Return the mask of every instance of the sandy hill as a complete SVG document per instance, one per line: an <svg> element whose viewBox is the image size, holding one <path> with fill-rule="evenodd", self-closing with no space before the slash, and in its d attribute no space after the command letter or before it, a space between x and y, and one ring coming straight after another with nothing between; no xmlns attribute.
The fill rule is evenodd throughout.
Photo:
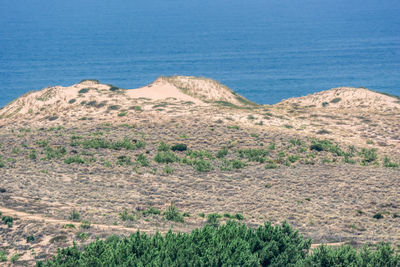
<svg viewBox="0 0 400 267"><path fill-rule="evenodd" d="M24 116L29 116L44 117L40 115L44 115L49 116L66 110L71 111L81 111L83 116L85 112L94 113L103 113L110 110L131 109L135 109L137 104L161 102L195 104L198 106L206 106L212 104L222 104L240 107L257 105L234 92L227 87L211 79L179 76L171 77L160 77L150 85L137 89L121 89L111 85L102 84L95 80L85 80L77 84L67 87L58 86L50 87L34 92L28 93L15 100L0 110L0 118L18 118Z"/></svg>
<svg viewBox="0 0 400 267"><path fill-rule="evenodd" d="M319 107L341 109L349 109L353 108L362 109L373 109L383 111L381 110L400 109L400 98L398 97L376 92L363 88L340 87L320 92L314 94L296 98L292 98L282 101L277 105L288 105L302 107Z"/></svg>

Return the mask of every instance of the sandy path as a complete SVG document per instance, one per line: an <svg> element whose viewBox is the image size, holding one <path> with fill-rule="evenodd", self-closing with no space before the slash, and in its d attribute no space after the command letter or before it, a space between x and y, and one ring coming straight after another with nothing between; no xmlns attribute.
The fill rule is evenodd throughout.
<svg viewBox="0 0 400 267"><path fill-rule="evenodd" d="M0 207L0 211L3 215L12 216L18 217L19 219L26 220L40 221L43 222L55 224L63 224L78 223L73 221L56 219L47 217L42 217L44 216L30 214L12 209ZM121 226L115 225L93 224L92 223L92 227L96 227L98 229L105 230L109 230L113 229L126 231L129 232L135 232L139 231L149 233L153 233L155 232L144 229L129 228ZM333 246L340 246L346 243L342 242L338 242L336 243L326 243L326 245ZM313 249L324 244L318 243L313 243L310 248ZM157 231L161 233L165 233L168 231Z"/></svg>

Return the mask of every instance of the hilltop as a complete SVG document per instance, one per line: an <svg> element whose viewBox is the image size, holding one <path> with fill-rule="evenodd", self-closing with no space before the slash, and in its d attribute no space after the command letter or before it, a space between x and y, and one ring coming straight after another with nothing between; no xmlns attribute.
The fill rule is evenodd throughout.
<svg viewBox="0 0 400 267"><path fill-rule="evenodd" d="M209 215L222 224L230 219L244 222L252 228L269 221L275 224L285 220L302 234L318 243L359 245L384 241L400 244L398 200L400 169L400 104L398 98L385 95L361 88L338 88L303 97L285 100L274 105L259 105L248 100L218 82L205 78L174 76L159 78L149 85L138 89L123 89L93 80L86 80L68 87L54 86L22 96L0 110L0 169L2 176L0 183L0 212L14 219L9 228L9 218L0 225L3 246L9 255L17 252L22 255L20 261L27 263L53 255L58 247L64 247L76 242L80 245L115 234L122 235L140 230L148 233L172 231L188 232L207 223Z"/></svg>

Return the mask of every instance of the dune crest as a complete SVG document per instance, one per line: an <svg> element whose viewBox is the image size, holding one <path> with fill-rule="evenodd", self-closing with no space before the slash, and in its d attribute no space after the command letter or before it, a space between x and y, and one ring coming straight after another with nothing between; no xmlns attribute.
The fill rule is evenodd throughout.
<svg viewBox="0 0 400 267"><path fill-rule="evenodd" d="M400 98L398 97L372 91L365 88L339 87L309 95L295 98L290 98L277 104L280 105L289 105L305 107L324 107L329 108L329 107L342 109L357 108L384 110L395 108L400 108Z"/></svg>

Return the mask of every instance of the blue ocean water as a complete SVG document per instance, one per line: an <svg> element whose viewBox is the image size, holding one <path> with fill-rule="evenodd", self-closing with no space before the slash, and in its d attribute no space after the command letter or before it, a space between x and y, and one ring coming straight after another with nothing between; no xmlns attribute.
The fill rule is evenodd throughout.
<svg viewBox="0 0 400 267"><path fill-rule="evenodd" d="M181 0L16 0L0 0L0 107L29 90L37 90L50 85L70 85L87 78L98 79L104 83L111 83L123 88L137 88L150 83L161 75L189 75L210 77L225 84L251 100L263 104L273 104L285 98L303 95L340 86L366 87L375 90L400 95L400 0Z"/></svg>

